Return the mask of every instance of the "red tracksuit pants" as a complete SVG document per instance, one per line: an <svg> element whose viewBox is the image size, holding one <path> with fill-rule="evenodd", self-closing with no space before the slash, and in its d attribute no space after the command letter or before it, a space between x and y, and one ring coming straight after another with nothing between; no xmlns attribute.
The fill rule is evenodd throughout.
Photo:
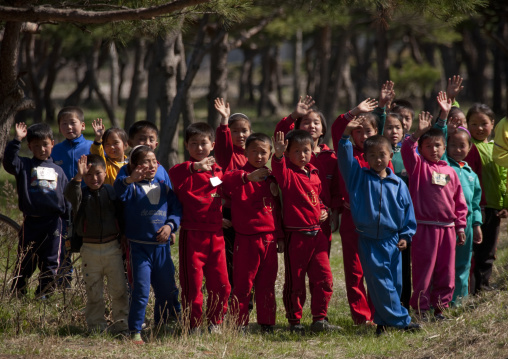
<svg viewBox="0 0 508 359"><path fill-rule="evenodd" d="M430 304L436 311L440 312L443 308L447 308L449 303L452 299L455 286L455 258L456 236L455 227L447 227L419 224L416 233L412 239L412 268L413 294L410 301L411 307L417 311L426 311L430 309Z"/></svg>
<svg viewBox="0 0 508 359"><path fill-rule="evenodd" d="M308 275L311 289L311 312L313 317L313 321L324 319L327 315L328 304L332 295L333 279L328 256L329 241L320 230L316 236L310 236L306 235L301 232L295 232L287 231L285 237L284 259L285 267L285 280L283 294L283 300L286 311L286 316L290 324L298 324L302 316L302 308L306 299L306 284L305 280L306 274Z"/></svg>
<svg viewBox="0 0 508 359"><path fill-rule="evenodd" d="M238 319L237 324L246 326L249 322L249 303L252 287L255 286L255 299L257 311L257 322L261 325L275 325L276 314L275 285L278 267L277 254L277 244L273 233L265 233L249 236L236 233L234 253L233 257L234 277L233 294L235 298L232 305L234 314Z"/></svg>
<svg viewBox="0 0 508 359"><path fill-rule="evenodd" d="M221 229L216 233L181 229L179 239L179 275L182 294L182 303L185 309L190 311L190 329L201 325L203 310L203 295L202 291L203 275L206 279L206 288L208 293L207 306L207 319L212 325L220 324L227 310L228 300L231 288L228 280L227 271L224 240Z"/></svg>
<svg viewBox="0 0 508 359"><path fill-rule="evenodd" d="M366 292L363 280L363 272L358 253L358 235L349 209L344 209L341 220L339 231L341 237L344 269L346 287L348 300L353 321L356 324L361 324L373 320L374 308Z"/></svg>

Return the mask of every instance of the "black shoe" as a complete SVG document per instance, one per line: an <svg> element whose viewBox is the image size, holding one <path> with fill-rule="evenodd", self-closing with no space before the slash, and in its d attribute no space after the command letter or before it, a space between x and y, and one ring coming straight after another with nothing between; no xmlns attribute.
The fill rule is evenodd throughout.
<svg viewBox="0 0 508 359"><path fill-rule="evenodd" d="M413 332L421 330L421 326L417 323L412 323L412 322L407 325L407 326L403 328L404 331Z"/></svg>
<svg viewBox="0 0 508 359"><path fill-rule="evenodd" d="M292 324L291 323L290 328L291 333L295 333L303 335L305 334L305 329L303 325L299 324Z"/></svg>
<svg viewBox="0 0 508 359"><path fill-rule="evenodd" d="M261 333L266 334L272 334L274 331L274 327L271 325L262 324L261 327Z"/></svg>
<svg viewBox="0 0 508 359"><path fill-rule="evenodd" d="M437 321L442 321L449 320L441 313L435 313L434 316L434 320Z"/></svg>
<svg viewBox="0 0 508 359"><path fill-rule="evenodd" d="M384 325L377 325L376 334L378 336L385 334L386 332L387 327Z"/></svg>
<svg viewBox="0 0 508 359"><path fill-rule="evenodd" d="M338 326L332 325L325 319L321 320L314 321L310 327L310 330L315 333L322 332L327 332L340 331L342 328Z"/></svg>
<svg viewBox="0 0 508 359"><path fill-rule="evenodd" d="M253 310L254 304L252 299L250 299L248 306L248 311L251 312Z"/></svg>

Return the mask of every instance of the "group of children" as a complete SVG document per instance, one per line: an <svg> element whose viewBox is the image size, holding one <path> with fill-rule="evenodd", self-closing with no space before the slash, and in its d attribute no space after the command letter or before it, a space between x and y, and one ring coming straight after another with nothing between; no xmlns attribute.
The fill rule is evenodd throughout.
<svg viewBox="0 0 508 359"><path fill-rule="evenodd" d="M309 280L313 332L339 330L327 318L328 304L333 293L333 278L329 260L332 231L340 230L348 301L354 324L376 325L379 335L389 326L411 331L421 328L409 315L409 306L421 320L432 313L437 320L444 319L443 310L471 293L492 289L489 284L499 231L499 221L508 215L506 192L507 169L494 163L489 137L494 127L494 115L486 105L474 104L465 117L454 99L461 90L461 77L454 77L437 99L441 109L437 122L426 112L419 114L417 131L409 135L414 115L410 102L396 100L392 81L383 84L378 102L369 98L335 120L331 129L334 151L324 143L328 125L310 96L300 99L293 113L278 123L273 137L252 131L248 116L238 113L231 115L229 105L221 99L214 100L222 122L215 132L207 123L192 123L184 132L184 145L191 158L167 171L157 163L158 128L151 122L138 121L126 132L118 128L105 129L100 118L93 122L95 141L86 141L81 133L85 127L83 112L77 107L62 108L58 116L59 131L67 138L55 147L51 130L47 124L16 124L15 139L7 145L3 161L5 169L16 176L19 206L25 217L19 239L19 258L13 290L22 295L26 293L26 282L38 265L41 272L36 296L50 295L63 257L62 233L67 232L71 240L70 250L81 252L87 301L85 314L89 330L129 331L135 343L143 343L141 336L151 285L155 296L154 323L160 326L174 319L185 321L193 333L203 325L203 276L207 292L206 316L210 332L218 331L228 308L238 327L244 330L249 322L249 304L254 292L258 322L263 332L272 332L276 318L275 283L278 269L277 252L284 253L285 275L283 301L291 332L304 333L305 329L300 322L306 297L306 276ZM107 276L115 323L108 327L104 315L103 280ZM182 306L170 250L179 229L179 276ZM34 157L30 159L17 156L24 136ZM471 258L474 251L473 288L468 288ZM499 148L508 148L508 140L500 138ZM499 151L500 162L507 160L506 151ZM72 228L64 223L72 211ZM127 159L126 147L132 148Z"/></svg>

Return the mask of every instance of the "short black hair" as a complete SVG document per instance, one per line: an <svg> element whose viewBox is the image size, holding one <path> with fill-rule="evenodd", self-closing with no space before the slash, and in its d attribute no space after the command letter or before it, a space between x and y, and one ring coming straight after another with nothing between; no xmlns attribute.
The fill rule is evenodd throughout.
<svg viewBox="0 0 508 359"><path fill-rule="evenodd" d="M459 107L453 106L452 107L449 112L448 116L448 120L449 119L455 116L456 116L457 113L463 113L461 114L465 115L463 111Z"/></svg>
<svg viewBox="0 0 508 359"><path fill-rule="evenodd" d="M132 140L138 132L144 129L150 129L155 132L157 136L159 132L157 126L153 123L149 121L144 120L142 121L138 121L133 123L129 129L128 134L128 138Z"/></svg>
<svg viewBox="0 0 508 359"><path fill-rule="evenodd" d="M93 167L101 167L104 169L106 169L106 164L104 160L100 155L94 154L88 154L87 157L87 165L91 165Z"/></svg>
<svg viewBox="0 0 508 359"><path fill-rule="evenodd" d="M393 152L392 145L389 140L385 137L381 135L376 135L369 137L365 140L363 145L364 147L364 153L367 154L373 147L381 145L386 145L390 152Z"/></svg>
<svg viewBox="0 0 508 359"><path fill-rule="evenodd" d="M307 132L303 130L296 129L291 131L286 134L285 138L288 142L287 151L289 151L291 147L294 143L299 144L307 144L307 143L311 144L311 148L313 151L314 147L314 141L311 135Z"/></svg>
<svg viewBox="0 0 508 359"><path fill-rule="evenodd" d="M139 145L141 146L136 146L131 152L129 158L129 173L132 173L137 166L140 160L142 159L150 152L154 153L154 152L150 147L143 145Z"/></svg>
<svg viewBox="0 0 508 359"><path fill-rule="evenodd" d="M252 142L258 141L266 143L268 143L270 147L270 151L272 148L272 143L271 138L267 135L263 133L252 133L247 139L245 145L245 149L247 149Z"/></svg>
<svg viewBox="0 0 508 359"><path fill-rule="evenodd" d="M470 108L467 113L466 118L467 123L469 123L469 121L472 115L477 114L483 114L489 117L492 122L496 121L495 120L495 115L491 108L488 105L480 103L474 103Z"/></svg>
<svg viewBox="0 0 508 359"><path fill-rule="evenodd" d="M322 129L322 134L319 139L318 143L321 144L324 142L324 138L326 134L327 130L327 123L323 113L319 110L317 106L313 105L309 110L309 113L313 112L317 114L321 121ZM295 129L299 129L300 128L300 124L303 118L304 117L299 117L301 118L296 119L294 123L294 127Z"/></svg>
<svg viewBox="0 0 508 359"><path fill-rule="evenodd" d="M399 113L400 111L405 109L409 111L414 119L414 108L412 104L408 100L402 99L396 99L392 104L391 111Z"/></svg>
<svg viewBox="0 0 508 359"><path fill-rule="evenodd" d="M190 125L186 128L185 133L185 143L189 143L188 142L192 136L199 135L208 136L211 142L215 142L215 132L211 126L207 123L203 122L198 122Z"/></svg>
<svg viewBox="0 0 508 359"><path fill-rule="evenodd" d="M38 123L30 126L27 130L27 142L29 143L34 140L41 140L48 139L53 140L53 133L51 127L46 123Z"/></svg>
<svg viewBox="0 0 508 359"><path fill-rule="evenodd" d="M80 122L84 122L84 114L83 110L79 107L75 106L68 106L63 108L58 112L57 119L58 124L60 124L61 119L66 115L76 115L80 121Z"/></svg>
<svg viewBox="0 0 508 359"><path fill-rule="evenodd" d="M104 145L110 135L114 134L118 134L117 135L120 139L125 145L128 141L128 139L127 134L124 129L117 127L111 127L105 131L102 137L102 141Z"/></svg>
<svg viewBox="0 0 508 359"><path fill-rule="evenodd" d="M250 120L247 115L246 115L242 113L235 113L231 115L228 120L228 127L231 127L235 122L242 121L246 121L248 124L249 128L251 128L251 125Z"/></svg>
<svg viewBox="0 0 508 359"><path fill-rule="evenodd" d="M444 134L442 130L438 128L431 128L421 136L418 140L418 146L421 147L423 143L426 139L433 138L441 138L443 142L443 144L446 144L446 139Z"/></svg>
<svg viewBox="0 0 508 359"><path fill-rule="evenodd" d="M361 118L363 117L366 121L366 122L370 124L373 128L377 132L379 128L380 118L375 114L371 112L367 113L365 113L359 116Z"/></svg>
<svg viewBox="0 0 508 359"><path fill-rule="evenodd" d="M399 121L402 126L404 125L403 122L402 116L398 113L394 112L389 112L386 114L386 118L391 117L395 118Z"/></svg>

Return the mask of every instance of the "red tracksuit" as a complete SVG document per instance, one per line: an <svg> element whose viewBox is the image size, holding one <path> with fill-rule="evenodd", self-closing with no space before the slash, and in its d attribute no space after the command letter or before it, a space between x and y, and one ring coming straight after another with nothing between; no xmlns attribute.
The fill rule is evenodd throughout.
<svg viewBox="0 0 508 359"><path fill-rule="evenodd" d="M283 234L280 228L280 207L279 192L276 180L272 175L262 182L250 182L246 176L257 168L248 163L239 170L230 171L225 174L223 180L223 192L231 198L232 220L236 233L233 261L234 269L234 279L233 293L235 300L232 306L233 312L238 318L238 325L247 325L249 321L249 303L252 287L255 286L255 290L258 325L275 325L276 314L275 285L278 267L277 258L277 238L283 238Z"/></svg>
<svg viewBox="0 0 508 359"><path fill-rule="evenodd" d="M310 163L306 165L307 173L284 158L279 159L274 156L272 160L272 172L280 186L284 200L283 213L285 236L284 260L285 264L285 279L283 297L287 317L290 324L299 324L302 314L302 310L306 297L306 290L305 275L308 274L311 291L311 310L314 321L324 319L327 314L328 304L333 292L333 280L328 257L328 240L320 229L320 222L321 210L326 208L319 199L321 184L316 168Z"/></svg>
<svg viewBox="0 0 508 359"><path fill-rule="evenodd" d="M179 274L182 293L182 300L184 308L190 308L190 327L193 328L201 325L203 297L202 290L203 274L206 279L206 287L208 292L207 309L207 317L210 323L215 325L221 323L227 308L227 303L231 289L227 275L224 241L222 230L221 196L218 192L219 187L213 187L210 181L212 177L222 178L222 169L214 164L212 171L202 172L197 172L192 169L193 160L190 161L176 165L170 169L168 173L175 192L183 208L179 241Z"/></svg>
<svg viewBox="0 0 508 359"><path fill-rule="evenodd" d="M319 145L321 151L317 153L313 153L310 162L313 165L318 169L322 187L320 197L324 204L329 208L340 211L342 208L342 197L340 193L339 180L339 173L336 153L325 144ZM282 119L276 126L275 134L280 131L281 131L285 134L294 129L294 120L290 114L289 116ZM325 222L321 223L321 228L324 234L329 240L331 245L332 235L329 217Z"/></svg>

